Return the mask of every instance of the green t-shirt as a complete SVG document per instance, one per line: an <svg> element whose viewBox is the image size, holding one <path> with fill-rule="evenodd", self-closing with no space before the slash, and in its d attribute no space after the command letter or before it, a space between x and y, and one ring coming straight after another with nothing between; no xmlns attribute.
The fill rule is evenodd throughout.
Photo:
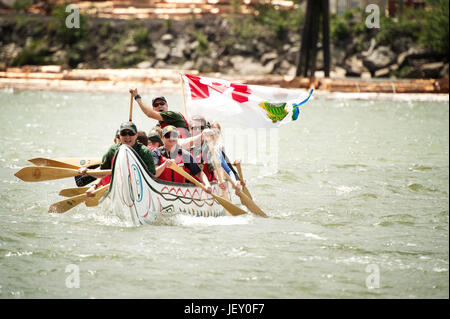
<svg viewBox="0 0 450 319"><path fill-rule="evenodd" d="M184 128L189 131L189 130L183 117L180 113L172 111L167 111L165 112L161 112L159 113L163 119L164 120L160 122L160 124L165 123L169 124L167 125L172 125L176 127L180 127Z"/></svg>
<svg viewBox="0 0 450 319"><path fill-rule="evenodd" d="M150 173L154 174L156 173L154 164L153 159L153 153L149 148L138 142L132 147L143 161L147 168ZM118 143L113 145L112 145L102 158L102 164L100 165L100 169L111 169L111 165L112 159L116 151L123 143Z"/></svg>

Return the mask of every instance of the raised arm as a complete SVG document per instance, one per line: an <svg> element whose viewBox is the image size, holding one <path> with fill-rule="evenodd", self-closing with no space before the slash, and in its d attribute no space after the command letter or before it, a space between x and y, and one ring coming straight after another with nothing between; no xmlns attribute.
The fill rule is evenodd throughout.
<svg viewBox="0 0 450 319"><path fill-rule="evenodd" d="M215 133L210 129L205 129L201 134L194 136L186 138L179 138L178 141L179 147L186 150L190 148L195 144L200 144L202 139L202 137L209 136L211 136Z"/></svg>
<svg viewBox="0 0 450 319"><path fill-rule="evenodd" d="M149 117L159 121L163 121L163 119L159 112L153 110L152 106L148 106L142 99L138 93L136 88L134 89L129 89L129 91L133 96L137 102L144 114L145 114Z"/></svg>

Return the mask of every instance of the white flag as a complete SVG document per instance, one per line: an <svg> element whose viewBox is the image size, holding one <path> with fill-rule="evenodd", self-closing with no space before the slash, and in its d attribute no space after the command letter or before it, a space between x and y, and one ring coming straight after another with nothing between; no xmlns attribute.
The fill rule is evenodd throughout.
<svg viewBox="0 0 450 319"><path fill-rule="evenodd" d="M182 75L187 115L189 119L196 115L202 115L209 121L228 122L241 124L247 127L258 128L273 128L297 119L299 115L299 107L308 101L314 91L312 90L308 93L300 93L297 91L285 89L253 85L247 85L231 82L224 80L184 74Z"/></svg>

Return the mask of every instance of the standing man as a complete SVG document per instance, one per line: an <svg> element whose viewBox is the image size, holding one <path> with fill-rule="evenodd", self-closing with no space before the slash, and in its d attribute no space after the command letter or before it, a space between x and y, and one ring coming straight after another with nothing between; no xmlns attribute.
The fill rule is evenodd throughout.
<svg viewBox="0 0 450 319"><path fill-rule="evenodd" d="M179 137L182 138L190 137L189 128L188 122L181 113L168 110L168 104L166 98L163 96L157 96L152 99L152 107L148 106L142 99L138 93L137 89L131 89L129 91L133 96L139 105L142 111L150 118L157 120L160 124L162 129L169 125L176 127L179 133Z"/></svg>

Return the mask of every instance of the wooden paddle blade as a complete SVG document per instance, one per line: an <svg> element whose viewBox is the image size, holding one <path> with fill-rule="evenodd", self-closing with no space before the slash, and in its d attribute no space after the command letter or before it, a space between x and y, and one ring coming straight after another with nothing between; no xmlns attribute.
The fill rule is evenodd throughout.
<svg viewBox="0 0 450 319"><path fill-rule="evenodd" d="M224 207L226 211L228 211L231 215L236 216L240 215L247 214L247 212L243 210L224 198L221 197L212 193L211 195L216 199L216 201Z"/></svg>
<svg viewBox="0 0 450 319"><path fill-rule="evenodd" d="M84 193L90 188L88 187L76 187L74 188L70 188L62 189L59 194L61 196L67 197L71 197L79 195Z"/></svg>
<svg viewBox="0 0 450 319"><path fill-rule="evenodd" d="M231 215L235 216L240 215L248 213L236 206L227 200L219 196L212 193L211 195L216 199L216 201L224 207L226 211L228 211ZM197 186L205 190L205 187L193 177L186 172L176 164L170 164L169 168L174 170Z"/></svg>
<svg viewBox="0 0 450 319"><path fill-rule="evenodd" d="M266 218L268 217L263 210L259 208L253 200L249 198L246 194L242 192L239 196L242 204L246 206L251 212L255 214Z"/></svg>
<svg viewBox="0 0 450 319"><path fill-rule="evenodd" d="M95 198L90 198L86 199L85 204L87 207L91 207L98 206L99 202L99 199L94 197Z"/></svg>
<svg viewBox="0 0 450 319"><path fill-rule="evenodd" d="M33 166L29 167L25 167L18 171L14 175L20 179L27 182L34 182L52 180L64 178L71 177L79 175L78 170L74 169L62 168L51 167L41 166ZM102 177L111 174L111 170L87 170L86 174L96 177Z"/></svg>
<svg viewBox="0 0 450 319"><path fill-rule="evenodd" d="M241 192L237 195L240 197L241 203L247 207L251 212L257 215L264 217L268 217L257 205L257 204L244 193L242 192ZM226 179L231 183L234 189L236 189L236 185L228 174L225 174Z"/></svg>
<svg viewBox="0 0 450 319"><path fill-rule="evenodd" d="M63 168L78 169L82 166L78 166L55 160L44 158L31 158L33 159L29 159L28 161L38 166L47 166Z"/></svg>
<svg viewBox="0 0 450 319"><path fill-rule="evenodd" d="M101 189L96 193L95 197L88 197L85 202L85 204L87 207L91 207L96 206L99 204L99 201L109 189L109 185L106 185L108 186Z"/></svg>
<svg viewBox="0 0 450 319"><path fill-rule="evenodd" d="M79 158L55 158L54 160L56 161L63 162L67 164L76 166L81 167L87 167L96 165L100 165L102 163L102 159L101 158L91 157L81 157Z"/></svg>
<svg viewBox="0 0 450 319"><path fill-rule="evenodd" d="M99 201L109 189L109 185L106 185L99 188L95 191L94 190L95 196L93 197L88 197L85 202L85 205L89 207L96 206L99 204Z"/></svg>
<svg viewBox="0 0 450 319"><path fill-rule="evenodd" d="M63 168L48 167L42 166L32 166L28 167L24 167L17 172L14 175L20 179L27 182L34 182L50 180L58 179L63 178L70 177L78 175L78 172L75 170Z"/></svg>
<svg viewBox="0 0 450 319"><path fill-rule="evenodd" d="M75 207L85 201L87 197L86 194L83 194L68 198L53 204L49 207L49 213L63 213Z"/></svg>
<svg viewBox="0 0 450 319"><path fill-rule="evenodd" d="M49 208L49 213L63 213L75 207L85 201L90 200L90 204L94 204L96 200L98 205L98 200L105 194L109 187L109 185L106 185L99 188L92 193L96 195L93 197L88 197L85 193L72 197L66 199L53 204Z"/></svg>

